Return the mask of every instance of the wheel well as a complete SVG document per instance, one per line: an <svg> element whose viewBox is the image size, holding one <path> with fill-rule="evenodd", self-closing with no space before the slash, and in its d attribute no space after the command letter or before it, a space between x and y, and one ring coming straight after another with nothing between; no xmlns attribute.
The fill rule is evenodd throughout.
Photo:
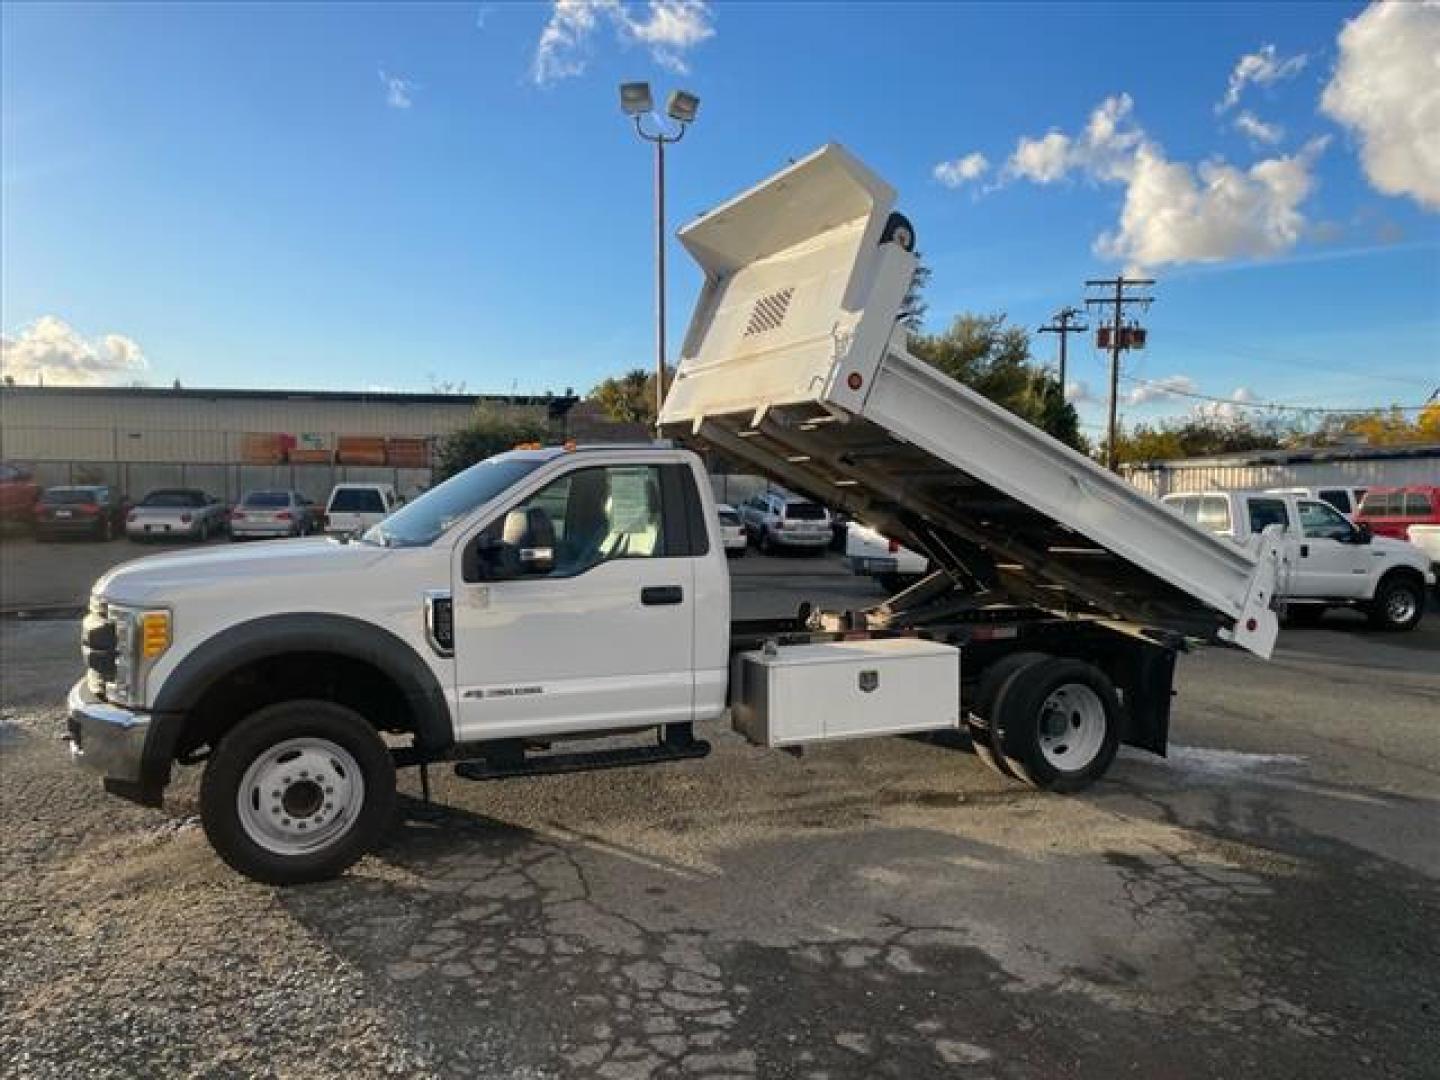
<svg viewBox="0 0 1440 1080"><path fill-rule="evenodd" d="M211 748L242 718L267 705L303 698L323 699L351 708L365 717L378 732L418 732L419 721L401 687L382 670L363 660L335 653L304 651L264 657L242 664L209 683L191 710L175 749L176 758L190 757L203 749Z"/></svg>
<svg viewBox="0 0 1440 1080"><path fill-rule="evenodd" d="M1407 566L1401 566L1389 569L1381 576L1376 588L1377 593L1390 581L1402 578L1410 580L1412 584L1417 585L1423 593L1425 586L1425 579L1423 574L1417 569Z"/></svg>

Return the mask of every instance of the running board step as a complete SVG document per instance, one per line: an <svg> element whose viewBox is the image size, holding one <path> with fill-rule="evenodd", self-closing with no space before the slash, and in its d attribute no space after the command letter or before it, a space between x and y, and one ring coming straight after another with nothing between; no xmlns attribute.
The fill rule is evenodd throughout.
<svg viewBox="0 0 1440 1080"><path fill-rule="evenodd" d="M567 773L665 763L707 757L712 747L705 740L694 740L684 745L672 746L663 745L576 753L543 755L511 762L481 760L462 762L456 765L454 771L457 776L471 781L486 781L513 777Z"/></svg>

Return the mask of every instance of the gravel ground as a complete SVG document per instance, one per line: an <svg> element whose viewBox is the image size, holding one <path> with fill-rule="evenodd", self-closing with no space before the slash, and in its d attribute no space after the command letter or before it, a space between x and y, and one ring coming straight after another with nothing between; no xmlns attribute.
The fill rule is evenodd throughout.
<svg viewBox="0 0 1440 1080"><path fill-rule="evenodd" d="M1440 617L1412 635L1377 638L1344 621L1291 633L1270 665L1219 649L1184 659L1170 760L1127 754L1097 790L1068 800L1009 787L965 753L906 738L830 747L797 758L753 749L717 728L712 759L666 767L472 785L436 771L436 809L421 805L409 774L401 820L382 849L337 883L280 891L239 880L212 856L195 819L197 770L185 770L161 812L114 800L68 764L59 736L63 691L77 671L73 621L0 623L5 685L0 723L0 899L9 931L0 940L0 1073L16 1077L207 1076L745 1077L1432 1076L1440 1042L1440 814ZM746 560L737 570L737 613L788 612L802 593L858 603L875 596L824 562Z"/></svg>

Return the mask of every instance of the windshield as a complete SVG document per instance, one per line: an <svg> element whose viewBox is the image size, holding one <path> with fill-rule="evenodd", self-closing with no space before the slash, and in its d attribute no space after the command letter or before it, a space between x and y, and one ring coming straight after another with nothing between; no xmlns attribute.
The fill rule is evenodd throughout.
<svg viewBox="0 0 1440 1080"><path fill-rule="evenodd" d="M450 478L394 513L382 523L373 526L361 536L363 542L390 547L427 546L458 521L494 498L543 464L544 459L503 455L488 459Z"/></svg>
<svg viewBox="0 0 1440 1080"><path fill-rule="evenodd" d="M41 501L48 504L78 504L93 503L98 501L98 492L94 489L63 488L48 490L42 497Z"/></svg>
<svg viewBox="0 0 1440 1080"><path fill-rule="evenodd" d="M244 507L261 509L274 508L288 508L290 504L290 498L288 492L254 492L245 496L243 503Z"/></svg>
<svg viewBox="0 0 1440 1080"><path fill-rule="evenodd" d="M385 509L380 492L376 489L354 488L341 488L333 493L330 505L330 511L366 513L384 513Z"/></svg>
<svg viewBox="0 0 1440 1080"><path fill-rule="evenodd" d="M200 492L180 490L163 490L153 492L146 496L140 505L144 507L163 508L196 508L205 506L205 498Z"/></svg>

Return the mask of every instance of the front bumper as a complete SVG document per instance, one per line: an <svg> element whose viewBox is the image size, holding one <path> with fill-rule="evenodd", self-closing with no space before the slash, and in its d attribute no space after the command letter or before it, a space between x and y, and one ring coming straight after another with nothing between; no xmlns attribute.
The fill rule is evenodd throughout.
<svg viewBox="0 0 1440 1080"><path fill-rule="evenodd" d="M98 773L105 779L107 788L123 794L140 787L144 778L145 747L151 724L150 716L101 701L82 678L70 690L67 701L68 718L67 725L73 762Z"/></svg>
<svg viewBox="0 0 1440 1080"><path fill-rule="evenodd" d="M782 546L815 548L820 547L827 547L831 541L831 537L828 532L823 534L813 533L788 533L782 530L773 530L768 534L772 543Z"/></svg>

